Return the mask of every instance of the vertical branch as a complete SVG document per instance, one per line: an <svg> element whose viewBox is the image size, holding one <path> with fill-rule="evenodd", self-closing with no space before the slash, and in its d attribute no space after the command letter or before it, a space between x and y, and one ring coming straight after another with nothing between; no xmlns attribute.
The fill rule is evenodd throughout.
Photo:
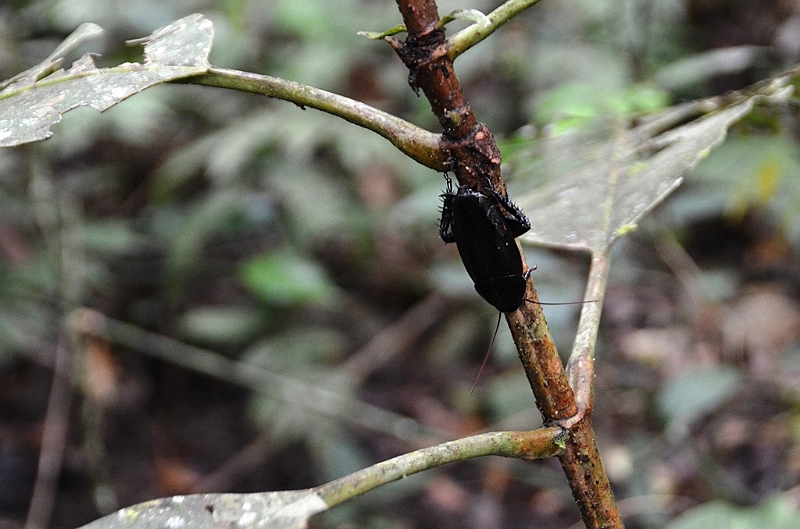
<svg viewBox="0 0 800 529"><path fill-rule="evenodd" d="M443 30L437 28L439 17L434 0L396 0L408 31L405 43L386 37L410 70L409 81L414 90L422 89L444 129L443 135L449 142L450 152L459 182L479 191L486 188L501 190L505 189L500 172L500 153L487 126L478 122L462 91L446 46ZM576 415L577 407L554 343L550 335L541 306L537 303L524 303L518 311L506 315L524 367L539 407L547 421L558 421ZM537 302L537 295L532 281L528 281L526 299Z"/></svg>
<svg viewBox="0 0 800 529"><path fill-rule="evenodd" d="M558 456L569 483L572 494L579 508L583 522L588 529L603 528L622 528L623 524L596 442L591 420L591 409L569 430L565 450Z"/></svg>
<svg viewBox="0 0 800 529"><path fill-rule="evenodd" d="M405 42L392 38L387 40L395 49L410 71L409 82L415 91L422 90L428 100L446 135L453 139L466 138L477 123L477 119L466 99L455 74L445 41L445 30L437 27L440 20L435 0L398 0L398 5L408 31L408 37Z"/></svg>
<svg viewBox="0 0 800 529"><path fill-rule="evenodd" d="M578 406L580 412L593 409L594 400L594 355L597 339L604 294L608 278L609 268L609 258L608 251L603 254L592 258L584 299L593 301L583 305L580 316L573 348L567 367L571 386L575 392Z"/></svg>
<svg viewBox="0 0 800 529"><path fill-rule="evenodd" d="M569 428L569 434L565 450L559 457L569 481L572 492L581 510L583 520L587 527L621 527L622 523L596 442L591 420L594 403L594 353L599 325L601 309L609 271L609 257L607 253L592 258L584 299L595 301L585 304L582 310L574 345L567 367L571 385L575 392L578 412L574 418L561 424Z"/></svg>
<svg viewBox="0 0 800 529"><path fill-rule="evenodd" d="M36 479L25 524L25 529L44 529L49 526L54 505L65 451L73 397L73 375L74 371L71 351L63 332L58 341L55 353L55 363L52 383L46 410Z"/></svg>
<svg viewBox="0 0 800 529"><path fill-rule="evenodd" d="M54 505L65 452L73 398L74 370L73 354L66 332L60 332L55 347L55 360L53 378L44 419L44 424L36 478L25 524L25 529L44 529L49 525ZM59 207L58 192L49 174L37 155L39 152L30 147L25 151L29 155L30 171L29 192L31 196L37 223L44 236L54 261L58 261L63 250L62 229Z"/></svg>
<svg viewBox="0 0 800 529"><path fill-rule="evenodd" d="M559 425L568 433L564 454L559 457L585 524L590 528L619 528L622 523L596 443L591 421L593 379L582 380L580 406L576 399L550 333L532 281L528 281L525 298L535 303L523 303L520 309L506 316L525 371L546 425ZM444 130L442 146L446 150L459 183L477 191L496 190L505 196L505 189L500 172L500 153L488 128L477 120L463 93L453 68L452 60L457 54L449 52L443 29L438 28L439 17L435 0L396 0L409 34L404 43L392 37L385 37L409 69L409 83L413 89L424 93ZM591 366L591 353L576 358L574 367L579 367L582 360L588 360Z"/></svg>

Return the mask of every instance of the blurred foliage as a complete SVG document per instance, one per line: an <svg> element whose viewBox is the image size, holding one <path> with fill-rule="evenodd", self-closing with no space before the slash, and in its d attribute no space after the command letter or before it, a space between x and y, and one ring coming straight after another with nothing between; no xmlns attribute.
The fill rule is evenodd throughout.
<svg viewBox="0 0 800 529"><path fill-rule="evenodd" d="M788 529L796 525L800 512L787 498L777 497L766 502L760 507L753 509L745 509L720 501L710 502L690 510L667 525L665 529L697 529L709 527L725 527L734 529Z"/></svg>
<svg viewBox="0 0 800 529"><path fill-rule="evenodd" d="M635 85L616 91L607 91L590 84L573 84L563 86L551 92L539 102L534 118L536 123L541 126L548 125L554 127L556 133L591 123L603 118L626 118L648 113L653 113L666 107L669 100L666 93L654 87L641 85Z"/></svg>
<svg viewBox="0 0 800 529"><path fill-rule="evenodd" d="M320 301L324 298L329 298L333 287L326 279L322 271L312 262L289 255L271 253L263 257L254 259L242 265L241 274L245 285L254 293L269 303L286 306L290 306L316 300Z"/></svg>
<svg viewBox="0 0 800 529"><path fill-rule="evenodd" d="M103 114L84 109L67 114L47 142L0 151L0 356L7 375L25 380L26 365L50 365L64 317L72 307L89 306L118 319L359 398L458 436L486 428L524 428L536 425L536 413L506 332L501 327L493 358L474 396L468 393L491 338L496 314L476 295L454 249L442 246L436 224L442 177L406 159L381 138L318 112L246 94L175 84L146 91ZM629 527L661 527L689 496L695 503L728 498L688 455L705 447L693 441L694 427L754 380L791 389L792 368L760 378L749 370L759 348L740 355L715 326L726 306L744 313L741 289L753 277L779 277L796 289L796 269L759 268L756 263L792 262L800 244L796 109L753 115L698 167L675 199L668 201L615 256L615 278L607 299L607 338L598 353L597 426L609 469L620 498L657 495L675 500L661 511L654 501ZM713 40L697 1L555 1L540 2L459 59L455 66L473 108L500 138L517 134L502 150L508 162L546 127L566 126L609 113L626 117L692 98L740 88L799 59L778 49L737 55L738 67L719 68L719 55L691 62ZM125 0L20 0L0 5L0 78L8 78L41 60L81 22L95 22L109 30L100 65L136 60L139 50L116 45L195 11L212 18L216 32L212 64L288 78L354 97L437 131L427 103L408 88L405 69L388 46L355 35L360 30L383 30L400 22L392 0ZM130 402L110 417L108 451L123 503L134 503L171 490L155 470L134 482L130 470L147 464L151 452L174 457L195 473L219 469L255 435L267 437L271 449L233 488L306 488L411 448L405 442L372 435L307 411L309 407L250 394L235 413L217 403L228 392L202 378L195 393L186 376L118 351ZM480 501L499 503L504 527L565 526L578 519L563 480L549 465L475 463L378 490L349 513L348 522L391 527L421 519L445 527L463 527ZM782 393L768 418L774 444L759 447L782 455L766 469L786 476L780 484L753 493L752 509L709 502L690 512L674 527L695 527L685 519L764 520L787 507L766 498L799 483L795 461L800 443L777 426L799 420L796 388ZM352 381L337 367L422 299L438 292L452 300L439 324L361 381ZM581 297L583 262L568 256L530 251L541 300L573 301ZM700 307L675 284L686 275L658 260L667 231L702 265L716 258L700 275L715 293ZM576 308L547 307L548 319L562 349L569 346ZM702 236L719 225L757 240L730 250L750 257L730 259L720 232ZM489 11L500 2L439 1L442 14L461 7ZM61 505L61 528L97 517L91 505L69 515ZM664 422L686 425L687 437L665 437ZM730 448L731 467L753 465L755 456L736 457ZM780 359L789 346L777 341L765 355ZM130 448L130 429L153 445ZM239 432L218 426L242 417ZM772 46L755 38L735 45ZM336 513L328 513L321 523L336 526ZM81 487L92 488L95 477L82 476ZM774 22L777 35L790 15Z"/></svg>
<svg viewBox="0 0 800 529"><path fill-rule="evenodd" d="M704 414L716 409L735 392L737 385L741 380L741 375L736 369L726 366L715 366L679 374L667 380L657 395L659 411L667 421L667 432L673 435L681 435L688 431L691 422L698 419Z"/></svg>
<svg viewBox="0 0 800 529"><path fill-rule="evenodd" d="M795 138L784 129L773 133L760 134L747 131L736 134L721 145L719 151L713 153L697 169L693 195L705 196L705 208L696 203L685 209L685 214L676 220L683 223L704 216L724 215L734 221L740 221L746 217L749 211L760 210L775 218L778 226L795 249L800 249L800 182L794 177L800 173L800 147ZM678 203L673 206L677 209L682 205Z"/></svg>

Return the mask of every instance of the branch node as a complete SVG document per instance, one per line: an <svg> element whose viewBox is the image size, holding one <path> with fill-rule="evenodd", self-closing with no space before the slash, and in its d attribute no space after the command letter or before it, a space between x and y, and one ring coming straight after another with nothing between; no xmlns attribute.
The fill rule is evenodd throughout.
<svg viewBox="0 0 800 529"><path fill-rule="evenodd" d="M496 191L506 197L505 187L500 174L501 155L490 130L484 123L477 123L464 137L455 137L445 131L442 142L443 146L455 162L454 171L460 184L466 185L477 191ZM464 118L471 110L466 106L447 113L446 116L455 120Z"/></svg>

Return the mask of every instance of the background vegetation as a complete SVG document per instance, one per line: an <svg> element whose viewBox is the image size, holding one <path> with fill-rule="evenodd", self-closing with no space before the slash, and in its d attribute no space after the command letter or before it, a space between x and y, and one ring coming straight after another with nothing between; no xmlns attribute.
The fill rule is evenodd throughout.
<svg viewBox="0 0 800 529"><path fill-rule="evenodd" d="M414 448L486 429L530 429L539 419L506 331L500 330L492 361L474 395L468 394L495 323L493 309L476 295L454 249L440 243L436 225L442 177L406 159L378 136L321 113L251 95L196 86L163 86L145 92L101 115L86 108L67 114L49 141L0 151L0 508L3 526L21 527L32 499L56 352L64 346L63 317L80 305L135 326L127 349L101 340L89 342L77 397L56 399L69 423L61 480L53 492L52 527L75 527L109 510L155 497L192 492L278 490L313 486ZM617 248L598 355L595 423L602 452L628 527L659 527L694 506L718 516L751 517L756 527L798 498L800 479L800 318L797 250L800 243L797 108L744 124L694 172L684 188ZM623 114L742 87L800 61L798 17L788 2L613 1L543 1L462 57L455 66L475 111L505 143L511 197L525 191L521 168L533 126L563 125L610 113ZM0 7L0 78L7 78L44 58L78 24L92 20L110 31L100 65L136 59L139 49L115 47L194 11L212 18L217 33L211 59L217 65L283 77L354 97L437 131L427 104L408 89L405 69L388 46L355 36L358 30L384 30L400 20L390 0L113 1L12 1ZM579 519L556 461L529 463L490 458L415 475L314 519L317 525L387 527L567 527ZM244 388L230 372L199 375L198 355L176 349L169 338L221 352L234 363L241 360L386 411L368 420L299 392L280 399L267 379ZM578 257L535 250L528 253L543 301L579 300L585 264ZM547 307L548 320L566 352L574 325L574 307ZM490 9L500 2L439 2L442 13L457 8ZM183 366L151 356L159 344L181 355Z"/></svg>

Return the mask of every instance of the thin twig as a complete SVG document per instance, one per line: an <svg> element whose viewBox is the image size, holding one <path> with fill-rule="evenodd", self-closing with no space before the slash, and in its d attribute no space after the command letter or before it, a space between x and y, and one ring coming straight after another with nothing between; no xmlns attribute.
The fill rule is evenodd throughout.
<svg viewBox="0 0 800 529"><path fill-rule="evenodd" d="M36 480L32 494L25 529L44 529L49 523L58 486L66 443L73 397L74 371L73 353L69 331L60 331L55 349L51 390L46 411ZM44 236L50 255L60 264L62 304L68 302L73 291L72 277L64 265L64 254L69 252L63 216L62 206L68 207L66 194L59 195L50 173L34 147L24 149L30 156L30 182L29 189L32 199L36 221Z"/></svg>
<svg viewBox="0 0 800 529"><path fill-rule="evenodd" d="M162 360L208 376L242 386L287 402L298 404L314 412L329 416L416 444L428 444L433 440L440 440L446 437L445 433L403 416L343 395L332 390L275 373L256 365L230 359L213 351L189 345L168 337L142 329L134 325L109 318L101 313L90 309L79 309L72 314L71 325L80 333L101 338Z"/></svg>
<svg viewBox="0 0 800 529"><path fill-rule="evenodd" d="M54 373L44 421L44 425L36 479L24 529L45 529L49 523L55 501L67 438L73 395L73 368L72 353L68 344L69 340L62 333L56 348Z"/></svg>
<svg viewBox="0 0 800 529"><path fill-rule="evenodd" d="M563 436L563 430L554 426L526 432L492 432L464 438L408 453L377 464L314 489L325 501L328 506L332 507L379 486L434 467L471 458L492 455L531 460L552 457L561 451L559 444Z"/></svg>
<svg viewBox="0 0 800 529"><path fill-rule="evenodd" d="M493 432L465 438L412 452L377 464L315 488L293 491L251 493L245 494L222 493L184 495L152 500L129 507L86 525L84 529L97 529L135 525L139 527L171 527L177 523L186 527L296 527L305 526L310 516L342 503L382 485L440 465L488 455L497 455L516 458L533 459L551 457L559 453L563 439L563 429L551 427L528 432Z"/></svg>
<svg viewBox="0 0 800 529"><path fill-rule="evenodd" d="M388 140L402 152L421 164L438 171L443 171L447 160L440 146L441 136L427 131L398 117L355 100L307 85L274 77L229 69L211 67L206 74L185 79L180 82L246 91L292 102L301 107L313 108L339 117L377 133Z"/></svg>
<svg viewBox="0 0 800 529"><path fill-rule="evenodd" d="M448 54L451 60L455 59L470 48L483 40L503 25L521 12L539 1L540 0L509 0L497 8L487 15L488 23L484 24L476 23L471 25L448 39Z"/></svg>
<svg viewBox="0 0 800 529"><path fill-rule="evenodd" d="M234 489L243 476L250 475L273 455L275 450L275 444L271 442L272 438L269 434L263 433L228 460L222 466L191 485L186 493L203 493L229 490Z"/></svg>
<svg viewBox="0 0 800 529"><path fill-rule="evenodd" d="M604 296L608 279L609 267L609 255L602 255L592 259L585 291L584 298L593 302L583 304L581 311L572 352L567 365L569 380L575 394L579 412L575 419L579 420L586 411L593 408L594 386L594 357ZM567 428L570 424L561 424Z"/></svg>
<svg viewBox="0 0 800 529"><path fill-rule="evenodd" d="M352 355L340 366L340 370L345 373L356 382L362 380L371 373L379 368L406 349L429 330L433 326L437 324L447 305L443 296L433 293L410 309L398 320L377 334L357 352Z"/></svg>

